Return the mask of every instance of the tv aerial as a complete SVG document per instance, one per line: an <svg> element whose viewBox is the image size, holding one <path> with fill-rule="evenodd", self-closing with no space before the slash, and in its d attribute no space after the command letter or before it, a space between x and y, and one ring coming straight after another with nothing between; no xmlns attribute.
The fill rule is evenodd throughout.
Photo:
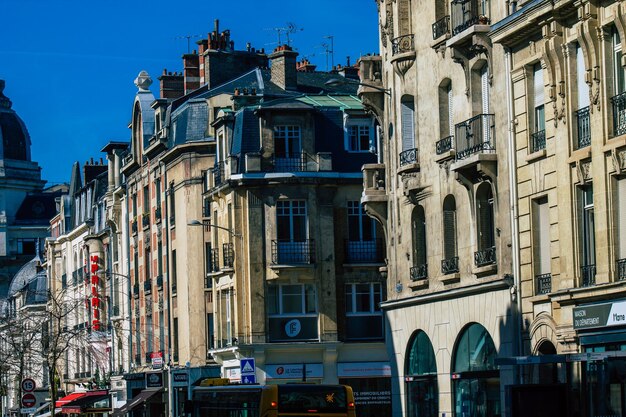
<svg viewBox="0 0 626 417"><path fill-rule="evenodd" d="M287 22L285 27L275 27L270 29L273 30L277 33L278 43L279 47L282 44L281 39L281 35L284 35L286 38L286 44L291 47L291 39L290 35L305 29L297 27L294 22Z"/></svg>
<svg viewBox="0 0 626 417"><path fill-rule="evenodd" d="M190 39L194 38L198 38L202 36L203 35L193 35L190 34L186 35L177 36L173 39L186 39L187 41L187 45L188 51L187 50L188 55L191 51L190 46Z"/></svg>

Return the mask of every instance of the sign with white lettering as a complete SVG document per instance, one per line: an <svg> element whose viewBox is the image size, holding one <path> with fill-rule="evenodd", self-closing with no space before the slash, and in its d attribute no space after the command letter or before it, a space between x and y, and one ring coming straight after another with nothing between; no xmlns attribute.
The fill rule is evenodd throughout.
<svg viewBox="0 0 626 417"><path fill-rule="evenodd" d="M575 330L604 327L626 325L626 301L612 303L600 304L577 307L573 308L573 326Z"/></svg>
<svg viewBox="0 0 626 417"><path fill-rule="evenodd" d="M302 379L303 373L303 369L306 369L306 378L323 378L323 364L319 363L308 363L306 364L270 364L266 365L266 377L268 380L273 379Z"/></svg>

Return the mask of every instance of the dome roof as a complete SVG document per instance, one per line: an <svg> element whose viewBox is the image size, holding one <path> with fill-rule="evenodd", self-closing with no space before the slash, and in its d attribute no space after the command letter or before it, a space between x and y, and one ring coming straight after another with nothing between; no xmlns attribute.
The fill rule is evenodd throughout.
<svg viewBox="0 0 626 417"><path fill-rule="evenodd" d="M40 256L36 256L27 263L16 273L11 282L9 287L8 294L8 298L12 297L18 292L22 290L38 277L37 266L41 264Z"/></svg>
<svg viewBox="0 0 626 417"><path fill-rule="evenodd" d="M29 134L23 121L11 107L12 103L3 93L5 81L0 79L0 158L17 160L30 161L30 147L31 143Z"/></svg>

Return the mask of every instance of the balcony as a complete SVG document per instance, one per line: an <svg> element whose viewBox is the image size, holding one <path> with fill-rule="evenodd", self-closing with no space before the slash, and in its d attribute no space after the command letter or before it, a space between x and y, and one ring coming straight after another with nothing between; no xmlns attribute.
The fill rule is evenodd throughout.
<svg viewBox="0 0 626 417"><path fill-rule="evenodd" d="M273 265L311 264L315 263L315 241L311 239L307 240L297 241L271 240L271 261Z"/></svg>
<svg viewBox="0 0 626 417"><path fill-rule="evenodd" d="M542 130L531 134L531 152L537 152L545 149L546 147L546 141L545 130Z"/></svg>
<svg viewBox="0 0 626 417"><path fill-rule="evenodd" d="M481 267L494 264L496 263L496 247L491 247L486 249L477 251L474 254L474 262L476 267Z"/></svg>
<svg viewBox="0 0 626 417"><path fill-rule="evenodd" d="M269 327L268 336L269 342L319 341L318 318L318 314L312 315L291 315L269 316ZM299 332L294 330L299 328Z"/></svg>
<svg viewBox="0 0 626 417"><path fill-rule="evenodd" d="M437 40L445 36L447 37L450 33L450 17L451 16L447 15L432 24L432 30L433 40Z"/></svg>
<svg viewBox="0 0 626 417"><path fill-rule="evenodd" d="M468 181L474 183L479 182L487 178L495 181L497 160L495 144L496 143L495 130L495 118L493 114L480 114L460 123L455 126L455 162L452 164L451 169L464 177Z"/></svg>
<svg viewBox="0 0 626 417"><path fill-rule="evenodd" d="M443 275L447 275L460 272L459 271L459 258L460 257L456 256L455 257L444 259L441 262L441 271Z"/></svg>
<svg viewBox="0 0 626 417"><path fill-rule="evenodd" d="M587 265L581 266L581 283L582 287L594 286L596 283L595 277L596 273L596 265L594 264Z"/></svg>
<svg viewBox="0 0 626 417"><path fill-rule="evenodd" d="M277 173L298 172L309 172L332 171L332 153L328 152L322 152L312 155L305 152L298 153L285 153L273 154L266 158L257 153L249 153L245 155L243 169L245 173L254 172L273 172Z"/></svg>
<svg viewBox="0 0 626 417"><path fill-rule="evenodd" d="M217 248L213 249L209 249L207 255L207 273L216 273L220 271L219 260L219 250L220 249Z"/></svg>
<svg viewBox="0 0 626 417"><path fill-rule="evenodd" d="M223 262L224 268L227 268L232 269L234 266L234 247L233 243L224 243L222 247L223 247Z"/></svg>
<svg viewBox="0 0 626 417"><path fill-rule="evenodd" d="M485 10L483 9L482 4L479 0L453 0L451 4L452 8L452 35L458 35L474 25L489 25L490 21Z"/></svg>
<svg viewBox="0 0 626 417"><path fill-rule="evenodd" d="M399 154L399 165L401 168L406 167L409 165L419 165L419 150L416 148L403 151Z"/></svg>
<svg viewBox="0 0 626 417"><path fill-rule="evenodd" d="M616 262L617 266L616 273L616 278L619 282L620 281L626 280L626 258L622 258L624 259L621 259Z"/></svg>
<svg viewBox="0 0 626 417"><path fill-rule="evenodd" d="M388 197L386 193L385 186L386 177L384 164L366 164L362 166L363 178L363 190L361 198L361 203L363 204L365 212L370 216L376 218L385 230L387 222L387 205Z"/></svg>
<svg viewBox="0 0 626 417"><path fill-rule="evenodd" d="M373 239L371 240L356 240L358 241L345 240L345 262L349 264L376 263L382 263L384 259L384 247L382 239Z"/></svg>
<svg viewBox="0 0 626 417"><path fill-rule="evenodd" d="M78 270L76 270L72 272L72 286L76 286L78 282Z"/></svg>
<svg viewBox="0 0 626 417"><path fill-rule="evenodd" d="M575 115L577 122L577 149L580 149L589 146L591 142L590 119L590 107L588 106L575 111Z"/></svg>
<svg viewBox="0 0 626 417"><path fill-rule="evenodd" d="M384 87L382 79L382 57L379 55L362 56L359 60L359 75L361 84L358 89L358 95L366 108L379 117L383 117L384 97Z"/></svg>
<svg viewBox="0 0 626 417"><path fill-rule="evenodd" d="M113 305L111 311L112 317L116 317L120 315L120 309L118 305Z"/></svg>
<svg viewBox="0 0 626 417"><path fill-rule="evenodd" d="M613 135L614 137L622 135L626 133L626 92L624 92L611 98L613 119Z"/></svg>
<svg viewBox="0 0 626 417"><path fill-rule="evenodd" d="M417 265L410 268L410 277L411 281L419 281L424 280L428 278L428 265L426 264L420 264L422 265Z"/></svg>
<svg viewBox="0 0 626 417"><path fill-rule="evenodd" d="M393 65L396 72L402 76L409 70L415 61L416 57L415 47L413 34L407 34L395 38L391 40L392 55L391 62Z"/></svg>
<svg viewBox="0 0 626 417"><path fill-rule="evenodd" d="M211 171L213 178L213 187L219 187L224 184L225 180L224 162L222 160L221 162L217 162L215 166L211 169Z"/></svg>
<svg viewBox="0 0 626 417"><path fill-rule="evenodd" d="M547 294L552 292L551 279L551 273L547 273L545 274L535 275L535 292L537 295L542 294Z"/></svg>

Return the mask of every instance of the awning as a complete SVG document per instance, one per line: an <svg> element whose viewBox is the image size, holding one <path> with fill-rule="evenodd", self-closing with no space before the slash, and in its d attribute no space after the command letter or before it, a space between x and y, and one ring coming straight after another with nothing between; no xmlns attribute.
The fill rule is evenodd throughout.
<svg viewBox="0 0 626 417"><path fill-rule="evenodd" d="M95 391L88 391L82 396L67 404L62 406L62 414L80 414L89 409L90 412L96 412L100 411L105 412L110 412L110 406L97 408L90 408L89 406L94 404L99 401L110 398L108 390L97 390Z"/></svg>
<svg viewBox="0 0 626 417"><path fill-rule="evenodd" d="M33 416L45 410L49 410L50 404L51 403L47 402L35 409L35 411L31 413L28 414L31 416Z"/></svg>
<svg viewBox="0 0 626 417"><path fill-rule="evenodd" d="M55 403L55 407L57 408L69 403L87 394L84 391L82 392L74 392L62 398L57 400Z"/></svg>
<svg viewBox="0 0 626 417"><path fill-rule="evenodd" d="M163 387L158 389L148 389L141 391L138 395L131 399L123 406L112 413L112 417L116 417L125 415L128 412L132 410L136 407L143 404L149 400L154 396L159 393L163 392Z"/></svg>

